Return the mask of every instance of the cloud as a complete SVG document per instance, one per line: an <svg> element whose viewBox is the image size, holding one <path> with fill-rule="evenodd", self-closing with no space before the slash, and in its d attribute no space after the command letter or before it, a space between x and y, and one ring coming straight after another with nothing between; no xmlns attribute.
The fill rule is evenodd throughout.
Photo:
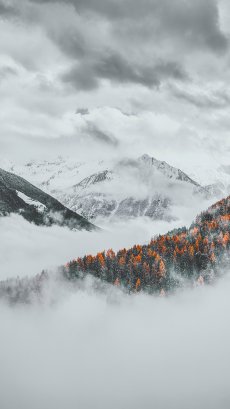
<svg viewBox="0 0 230 409"><path fill-rule="evenodd" d="M220 89L212 90L208 90L205 92L198 89L198 90L194 87L191 91L182 89L177 88L179 87L173 87L173 93L175 97L191 104L198 108L208 109L217 109L228 108L230 101L230 96L226 90Z"/></svg>
<svg viewBox="0 0 230 409"><path fill-rule="evenodd" d="M137 157L145 152L183 169L200 182L214 181L218 174L214 170L223 163L229 164L229 131L228 92L216 91L227 89L229 82L229 36L220 24L219 16L221 3L213 0L49 0L20 0L0 1L0 54L5 67L15 67L18 76L7 70L1 73L0 147L1 155L17 163L36 157L50 160L59 155L70 155L75 162L87 161L91 173L91 159L107 159L110 164L114 157ZM230 404L229 387L229 351L230 335L226 314L229 309L229 275L214 287L184 293L169 299L161 300L144 296L126 297L115 291L95 292L92 282L74 290L60 286L51 287L47 301L56 301L51 306L47 303L14 309L2 304L0 310L1 332L0 362L1 406L5 409L75 408L88 409L120 408L133 409L156 407L160 409L228 409ZM57 227L50 228L33 226L16 216L0 219L0 277L33 275L45 268L55 271L56 266L85 253L95 253L109 247L117 249L149 241L152 235L166 232L179 224L139 222L109 225L110 230L102 233L76 233ZM191 212L185 218L178 206L183 224L191 217ZM74 107L80 107L76 116Z"/></svg>
<svg viewBox="0 0 230 409"><path fill-rule="evenodd" d="M88 115L89 113L89 112L88 108L82 107L81 107L76 110L76 114L79 114L85 116L83 115Z"/></svg>
<svg viewBox="0 0 230 409"><path fill-rule="evenodd" d="M103 225L103 231L99 232L75 232L63 227L54 226L52 227L38 227L24 220L21 216L15 215L8 217L0 217L0 224L1 231L0 240L0 246L2 250L0 253L0 281L9 278L17 276L21 277L28 276L34 276L39 273L44 269L47 269L55 271L57 267L78 256L82 257L86 254L95 254L111 247L116 251L124 247L130 247L135 243L145 243L151 240L152 236L157 234L164 233L177 226L191 223L196 210L189 213L179 221L170 223L163 221L151 221L143 219L126 222L122 221L118 223Z"/></svg>
<svg viewBox="0 0 230 409"><path fill-rule="evenodd" d="M114 146L114 147L118 145L119 143L118 139L115 137L110 133L106 133L101 130L94 124L89 121L86 121L86 127L83 131L86 135L90 136L93 140L96 140L100 143L102 143Z"/></svg>
<svg viewBox="0 0 230 409"><path fill-rule="evenodd" d="M143 243L155 233L165 232L170 228L168 223L138 224L134 227L120 224L113 231L100 233L74 232L56 227L50 228L33 226L18 216L0 219L1 234L0 239L0 279L18 276L33 275L46 267L53 270L54 280L50 281L40 302L27 306L9 307L0 301L1 340L0 357L1 406L5 409L38 409L42 407L52 409L74 409L78 407L85 409L115 409L122 407L129 409L138 409L142 406L151 409L153 402L159 409L202 409L207 407L211 409L228 409L230 402L228 371L230 363L228 351L230 339L227 312L229 308L230 277L229 272L213 286L179 292L175 296L163 299L142 294L127 296L114 288L96 285L90 278L72 287L55 279L55 266L85 253L94 253L110 246L116 249L130 246L134 242Z"/></svg>
<svg viewBox="0 0 230 409"><path fill-rule="evenodd" d="M4 67L0 67L0 80L3 80L9 77L10 76L15 76L17 75L17 71L14 68L6 66L2 66Z"/></svg>
<svg viewBox="0 0 230 409"><path fill-rule="evenodd" d="M228 409L230 403L229 382L229 350L230 334L227 315L230 306L229 299L230 281L228 276L213 287L190 290L167 299L149 297L142 294L131 296L124 296L118 290L107 288L102 291L95 291L94 281L89 280L73 289L64 286L51 285L43 304L10 308L2 303L0 308L1 330L0 368L1 394L1 404L4 409L39 409L44 406L53 409L73 409L77 407L84 409L113 409L117 408L138 409L142 407L149 409L154 405L160 409L194 409L211 408Z"/></svg>
<svg viewBox="0 0 230 409"><path fill-rule="evenodd" d="M96 72L99 77L113 80L119 83L127 82L131 82L151 87L160 85L160 80L164 78L174 78L182 80L186 80L187 76L181 67L177 63L171 62L161 62L149 67L144 65L139 67L127 61L117 54L113 54L104 59L100 60L95 67Z"/></svg>
<svg viewBox="0 0 230 409"><path fill-rule="evenodd" d="M11 7L18 19L10 18L10 14L0 21L1 26L0 49L4 67L13 67L19 75L7 75L1 81L0 146L2 155L11 160L30 160L34 157L49 157L68 154L73 155L80 161L87 160L93 156L111 158L115 155L136 157L144 153L164 159L181 168L191 172L192 166L196 168L201 160L203 164L210 163L206 155L213 157L208 141L205 149L204 139L211 141L218 153L218 166L222 164L223 153L219 155L220 150L226 150L229 146L228 127L228 94L226 90L229 82L228 67L229 54L226 34L220 25L219 16L221 5L213 0L189 1L176 0L172 2L152 0L141 4L136 1L69 1L21 1L19 6L15 0L0 3ZM75 115L76 107L87 107L90 112L85 115ZM211 45L211 38L222 39L222 46L218 47L215 41ZM87 132L86 118L90 123L88 130L89 139L82 131L83 127ZM223 149L219 146L218 141L220 137L224 140ZM89 153L89 141L94 147Z"/></svg>
<svg viewBox="0 0 230 409"><path fill-rule="evenodd" d="M148 87L159 87L162 81L169 78L173 78L182 81L189 79L183 68L176 62L159 62L152 66L144 65L145 64L139 66L136 64L128 61L118 54L110 54L112 55L98 57L97 61L89 61L72 67L72 68L62 75L62 80L73 85L77 90L91 90L97 88L99 85L99 81L104 79L112 81L119 84L130 83L142 85Z"/></svg>
<svg viewBox="0 0 230 409"><path fill-rule="evenodd" d="M80 64L82 65L75 66L73 67L61 76L61 78L64 83L68 83L75 87L78 90L92 90L98 87L98 81L95 77L94 73L90 64Z"/></svg>
<svg viewBox="0 0 230 409"><path fill-rule="evenodd" d="M216 53L226 51L228 42L226 37L221 31L219 23L218 3L214 0L201 0L189 1L175 0L173 3L169 0L163 0L160 2L157 0L145 0L140 3L136 0L100 0L96 2L89 0L69 0L64 2L59 0L65 4L72 4L78 13L89 15L94 14L101 18L109 21L113 26L126 24L127 28L130 29L129 21L141 37L141 33L150 35L151 30L153 35L159 33L169 37L171 35L185 42L194 43L195 47L208 48ZM45 4L50 3L55 3L55 0L34 0L35 3Z"/></svg>
<svg viewBox="0 0 230 409"><path fill-rule="evenodd" d="M165 79L185 80L189 78L184 67L185 58L179 58L184 55L195 54L201 49L208 50L215 53L226 52L228 48L228 39L221 31L219 23L219 13L217 3L213 0L189 1L176 0L173 4L168 0L155 0L151 1L145 0L140 8L140 2L127 0L123 1L109 1L101 0L97 2L76 0L62 1L41 1L35 0L22 8L18 13L29 25L31 21L42 26L51 40L55 42L64 54L73 60L72 67L68 68L62 78L65 82L74 84L77 89L89 91L98 88L98 79L105 79L120 83L127 83L140 84L147 87L157 86ZM17 8L13 1L11 6L16 12ZM173 57L172 48L177 50ZM140 50L138 54L136 51L137 44ZM171 58L166 57L167 52ZM72 11L74 6L76 12ZM55 14L55 19L51 18Z"/></svg>
<svg viewBox="0 0 230 409"><path fill-rule="evenodd" d="M6 18L12 16L14 16L17 12L16 8L8 2L3 0L0 0L0 19L2 18Z"/></svg>

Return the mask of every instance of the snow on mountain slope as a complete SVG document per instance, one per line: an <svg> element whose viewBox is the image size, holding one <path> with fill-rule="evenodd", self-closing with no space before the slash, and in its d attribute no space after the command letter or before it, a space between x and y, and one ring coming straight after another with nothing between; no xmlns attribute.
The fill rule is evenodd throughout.
<svg viewBox="0 0 230 409"><path fill-rule="evenodd" d="M172 220L180 217L180 212L187 208L196 207L203 203L204 209L207 204L207 200L212 197L221 198L225 194L223 185L212 185L203 187L198 182L181 170L147 155L143 155L135 160L125 159L113 163L97 160L84 163L74 159L60 157L50 162L46 161L38 162L32 161L22 166L8 165L9 169L24 177L56 198L65 206L91 220L134 218L145 216L155 220Z"/></svg>
<svg viewBox="0 0 230 409"><path fill-rule="evenodd" d="M83 179L87 177L105 166L103 162L87 163L72 159L68 157L64 158L60 156L54 160L46 161L48 160L40 161L31 161L21 165L9 162L4 162L4 169L17 174L24 178L48 193L56 193L69 190Z"/></svg>
<svg viewBox="0 0 230 409"><path fill-rule="evenodd" d="M38 211L42 213L47 210L47 207L43 204L36 200L32 199L23 193L19 192L21 191L16 191L18 196L19 197L26 203L30 205L35 206Z"/></svg>
<svg viewBox="0 0 230 409"><path fill-rule="evenodd" d="M154 167L158 170L168 178L174 180L178 180L190 183L197 187L200 185L192 179L186 174L179 169L175 168L176 167L171 166L164 161L160 161L146 154L145 154L139 158L139 161L146 165L150 167Z"/></svg>
<svg viewBox="0 0 230 409"><path fill-rule="evenodd" d="M213 158L212 165L207 167L203 164L196 164L193 169L190 169L189 175L201 185L214 186L219 186L225 193L227 196L230 192L230 165L225 165L221 164ZM186 172L186 166L185 169Z"/></svg>
<svg viewBox="0 0 230 409"><path fill-rule="evenodd" d="M89 230L93 230L95 227L80 215L67 208L56 199L51 196L27 181L27 180L10 172L0 169L0 214L3 216L12 213L16 213L20 214L28 220L38 224L45 224L50 225L52 224L65 225L78 230L84 229Z"/></svg>

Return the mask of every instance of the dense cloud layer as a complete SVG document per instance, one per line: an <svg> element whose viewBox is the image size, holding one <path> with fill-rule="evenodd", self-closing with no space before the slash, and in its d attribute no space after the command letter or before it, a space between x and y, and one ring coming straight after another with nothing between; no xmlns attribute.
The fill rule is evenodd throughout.
<svg viewBox="0 0 230 409"><path fill-rule="evenodd" d="M38 409L42 407L52 409L73 409L77 407L84 409L101 409L114 408L138 409L142 406L149 409L155 406L160 409L217 409L227 409L230 403L229 384L229 350L230 334L226 319L226 313L229 309L229 275L214 287L195 289L168 299L161 299L142 295L127 297L112 289L106 289L102 292L95 292L90 281L74 291L67 288L59 288L51 286L43 305L13 308L9 308L2 304L0 309L1 329L0 367L1 395L1 406L5 409ZM58 303L50 305L54 289L59 298Z"/></svg>
<svg viewBox="0 0 230 409"><path fill-rule="evenodd" d="M146 153L164 158L164 149L158 150L159 139L166 146L171 145L173 161L177 161L177 141L181 138L188 147L186 161L196 161L198 150L189 148L191 139L195 148L204 138L216 144L221 139L225 145L224 152L229 148L229 121L228 108L229 96L226 90L229 79L229 4L224 0L181 1L155 0L140 2L132 0L118 1L107 0L91 1L55 1L21 0L20 5L14 0L0 0L0 52L1 56L0 73L1 104L0 149L4 157L10 158L14 149L18 154L18 148L25 145L29 148L20 150L29 158L39 152L37 145L45 156L49 151L55 156L68 149L80 157L89 152L89 143L93 143L94 154L101 155L103 146L107 157L114 154L128 156L134 151L136 156ZM79 126L79 115L74 115L83 105L86 110L85 119ZM101 112L108 112L109 126L105 125L107 118L102 118Z"/></svg>
<svg viewBox="0 0 230 409"><path fill-rule="evenodd" d="M191 289L167 298L150 297L141 293L131 296L125 295L113 287L101 286L95 292L95 283L89 278L73 287L63 282L51 280L39 302L28 305L9 306L0 301L1 340L0 357L0 382L2 386L0 404L5 409L38 409L42 408L57 409L74 409L78 407L85 409L101 409L114 408L139 409L141 405L148 409L155 405L161 409L202 409L207 407L211 409L228 409L230 401L229 386L229 351L230 334L225 312L229 310L230 275L226 271L224 276L212 286ZM163 233L176 225L163 223L142 224L117 226L109 232L98 233L74 232L57 227L37 227L16 216L0 219L0 279L18 275L33 275L45 267L51 268L65 260L89 252L95 252L111 245L116 249L149 239L153 233ZM52 274L55 278L55 267Z"/></svg>
<svg viewBox="0 0 230 409"><path fill-rule="evenodd" d="M127 35L131 29L129 24L135 24L134 30L140 35L163 33L166 37L171 35L179 36L183 33L191 43L198 42L195 46L208 47L216 52L225 50L227 46L227 40L224 34L220 30L218 18L218 6L216 0L197 0L192 2L188 1L177 0L172 3L170 0L164 0L160 2L157 0L145 0L141 2L130 0L101 0L96 2L91 0L60 0L59 3L69 4L73 4L78 13L94 14L109 21L124 23ZM35 3L54 3L57 1L47 0L34 0Z"/></svg>
<svg viewBox="0 0 230 409"><path fill-rule="evenodd" d="M1 100L0 123L0 166L9 161L22 162L35 158L50 159L61 154L69 155L77 161L109 160L126 157L136 158L146 153L183 169L201 183L214 182L219 166L228 178L229 172L230 139L229 134L229 61L230 9L228 0L22 0L0 0L0 90ZM229 350L230 334L226 314L229 309L229 275L212 288L195 289L168 299L149 298L143 295L128 297L108 288L102 293L93 291L92 282L75 292L64 286L51 286L43 305L16 308L0 305L1 337L0 360L0 408L9 409L109 409L149 409L155 407L161 409L228 409L230 404L229 383ZM76 233L60 228L38 228L15 216L0 220L0 279L15 276L33 275L45 268L53 269L70 259L89 252L93 253L112 246L116 249L147 241L156 233L163 233L179 224L148 223L140 220L137 224L111 226L111 232L95 233ZM184 222L188 225L194 216L190 214Z"/></svg>
<svg viewBox="0 0 230 409"><path fill-rule="evenodd" d="M135 243L146 243L151 240L152 236L156 234L165 233L170 229L180 225L188 224L192 221L192 217L188 214L182 216L180 221L176 221L172 223L161 221L150 222L149 220L138 220L126 223L124 221L117 224L110 224L104 227L102 232L80 232L72 231L66 228L58 227L39 227L29 223L20 216L14 215L0 219L0 227L1 231L0 240L0 280L4 280L16 276L22 277L27 276L33 276L39 273L44 269L52 270L56 271L57 267L64 264L70 260L86 254L95 254L111 247L118 251L121 248L130 247Z"/></svg>

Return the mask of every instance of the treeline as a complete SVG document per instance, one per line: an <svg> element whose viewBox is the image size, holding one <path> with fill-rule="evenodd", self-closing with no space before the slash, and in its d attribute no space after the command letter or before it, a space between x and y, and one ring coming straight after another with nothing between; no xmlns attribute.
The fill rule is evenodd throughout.
<svg viewBox="0 0 230 409"><path fill-rule="evenodd" d="M47 285L49 280L49 276L47 272L43 271L39 274L33 277L11 278L0 282L0 300L8 302L11 304L29 304L34 301L38 302L43 300L43 293Z"/></svg>
<svg viewBox="0 0 230 409"><path fill-rule="evenodd" d="M119 287L130 293L143 291L164 295L179 287L193 284L200 285L211 281L224 270L224 266L229 267L230 257L230 197L220 201L198 216L189 229L184 228L178 229L152 239L148 245L136 245L129 249L122 249L116 253L111 249L101 252L94 256L90 255L72 261L58 269L57 274L51 275L45 271L31 278L22 278L10 279L0 282L0 298L12 304L25 303L30 303L36 300L42 302L50 281L53 288L53 279L61 280L58 285L63 285L63 278L69 280L73 285L76 279L84 277L89 274L105 282Z"/></svg>
<svg viewBox="0 0 230 409"><path fill-rule="evenodd" d="M183 228L172 231L165 235L161 235L155 238L147 245L136 245L129 249L122 249L116 253L111 249L101 252L94 256L90 255L70 261L63 269L63 274L70 280L80 277L86 274L91 274L96 277L109 283L126 288L129 292L144 290L150 293L157 292L163 295L174 288L183 285L187 280L201 284L207 282L213 279L219 271L218 267L223 261L224 256L227 256L230 245L230 197L229 197L218 202L200 215L196 219L189 229Z"/></svg>

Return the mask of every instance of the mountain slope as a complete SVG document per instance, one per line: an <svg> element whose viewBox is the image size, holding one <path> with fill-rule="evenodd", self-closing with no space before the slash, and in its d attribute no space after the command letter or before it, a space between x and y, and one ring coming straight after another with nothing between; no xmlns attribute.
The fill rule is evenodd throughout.
<svg viewBox="0 0 230 409"><path fill-rule="evenodd" d="M90 230L94 229L94 226L81 216L70 210L53 197L31 184L21 177L6 171L0 168L0 213L3 214L15 212L19 213L27 219L36 223L37 224L52 224L67 225L73 228Z"/></svg>
<svg viewBox="0 0 230 409"><path fill-rule="evenodd" d="M177 180L189 183L197 187L201 187L201 186L182 171L170 165L166 162L164 161L160 161L146 154L143 154L139 159L140 162L150 167L154 167L167 177L169 179Z"/></svg>
<svg viewBox="0 0 230 409"><path fill-rule="evenodd" d="M48 162L32 162L20 167L13 167L12 169L56 198L65 206L89 220L101 222L120 219L136 218L144 216L154 220L170 220L180 218L181 211L176 210L183 205L184 209L193 208L199 208L201 202L204 209L207 205L207 201L211 198L219 198L225 196L225 190L223 185L202 186L181 170L147 155L143 155L135 160L119 160L112 163L92 161L85 163L77 162L68 158L61 158Z"/></svg>
<svg viewBox="0 0 230 409"><path fill-rule="evenodd" d="M66 265L63 271L65 275L69 280L81 277L82 273L87 274L91 274L96 277L109 283L124 287L130 291L139 291L142 289L151 292L160 291L163 295L167 291L171 291L175 288L185 285L185 283L190 282L201 284L212 281L215 276L219 274L219 266L222 270L225 265L229 265L230 247L230 196L213 205L205 212L199 215L189 229L183 228L172 231L165 235L154 238L149 244L144 246L136 245L129 250L123 249L119 251L115 254L111 249L106 252L99 253L95 256L90 255L74 260Z"/></svg>
<svg viewBox="0 0 230 409"><path fill-rule="evenodd" d="M18 211L23 208L25 204L22 199L19 198L15 190L7 188L5 184L0 180L0 210L1 214L5 214Z"/></svg>
<svg viewBox="0 0 230 409"><path fill-rule="evenodd" d="M89 219L94 220L98 217L107 218L135 218L144 216L156 220L169 220L177 218L172 209L176 203L180 205L180 201L185 202L185 198L191 198L191 202L205 201L211 197L221 197L223 191L218 191L211 187L203 187L179 169L174 168L165 162L161 162L146 155L144 155L136 160L128 161L120 161L111 169L105 169L93 174L89 175L59 197L62 202L68 204L69 207L83 215Z"/></svg>
<svg viewBox="0 0 230 409"><path fill-rule="evenodd" d="M142 291L159 294L164 296L178 288L189 286L200 286L206 283L212 283L214 279L222 274L229 265L230 259L230 196L210 206L207 211L200 214L189 228L182 228L171 231L166 234L153 238L148 245L136 245L129 249L122 249L116 253L112 249L93 255L86 255L85 257L76 259L59 268L59 274L53 279L60 280L67 279L69 284L90 274L98 280L95 288L103 289L103 283L112 284L130 293ZM12 279L0 282L0 298L4 298L11 303L23 303L41 299L53 276L44 271L34 278Z"/></svg>

